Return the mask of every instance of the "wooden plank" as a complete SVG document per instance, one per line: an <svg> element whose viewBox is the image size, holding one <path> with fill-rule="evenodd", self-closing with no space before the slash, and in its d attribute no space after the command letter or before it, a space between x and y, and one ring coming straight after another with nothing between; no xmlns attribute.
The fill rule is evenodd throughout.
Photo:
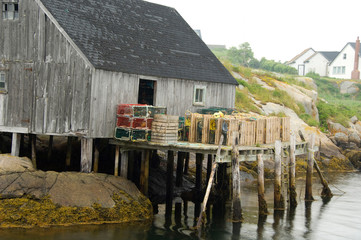
<svg viewBox="0 0 361 240"><path fill-rule="evenodd" d="M259 215L266 215L268 214L267 203L265 199L264 192L265 192L264 183L264 164L262 156L262 154L257 154L257 158L258 174L258 199L259 211Z"/></svg>
<svg viewBox="0 0 361 240"><path fill-rule="evenodd" d="M173 170L174 168L174 152L172 151L168 151L167 162L167 172L166 179L167 177L166 186L166 213L170 214L172 211L172 204L174 188Z"/></svg>
<svg viewBox="0 0 361 240"><path fill-rule="evenodd" d="M119 176L119 162L120 152L120 148L119 146L115 146L115 152L114 167L114 176Z"/></svg>
<svg viewBox="0 0 361 240"><path fill-rule="evenodd" d="M274 190L274 209L277 210L284 210L285 206L284 199L282 193L281 182L281 178L282 170L281 172L282 166L282 160L281 162L282 156L281 154L282 148L281 142L278 140L276 141L275 142L275 171Z"/></svg>
<svg viewBox="0 0 361 240"><path fill-rule="evenodd" d="M128 175L128 169L129 155L129 151L121 151L121 163L120 172L120 176L127 179Z"/></svg>
<svg viewBox="0 0 361 240"><path fill-rule="evenodd" d="M142 153L141 163L140 178L140 191L146 196L148 196L148 192L149 176L149 164L150 154L150 150L143 150Z"/></svg>
<svg viewBox="0 0 361 240"><path fill-rule="evenodd" d="M314 156L315 138L315 134L312 134L309 141L308 158L307 163L306 182L306 187L305 200L308 201L312 201L314 200L312 192L312 180L313 174L314 160Z"/></svg>
<svg viewBox="0 0 361 240"><path fill-rule="evenodd" d="M81 140L81 172L86 173L90 173L92 168L92 162L93 144L93 139L83 138Z"/></svg>
<svg viewBox="0 0 361 240"><path fill-rule="evenodd" d="M11 154L13 156L19 156L20 152L20 146L21 134L17 133L13 133L12 135L12 139Z"/></svg>
<svg viewBox="0 0 361 240"><path fill-rule="evenodd" d="M233 192L232 201L233 214L232 221L235 222L242 222L243 220L241 205L241 189L240 180L241 182L240 175L238 153L236 146L238 142L238 138L239 133L235 131L235 132L232 133L232 182L232 188Z"/></svg>
<svg viewBox="0 0 361 240"><path fill-rule="evenodd" d="M296 174L296 159L295 150L296 138L294 134L293 133L290 137L290 153L289 172L289 197L290 207L293 208L297 206L297 201L296 182L296 178L295 180Z"/></svg>

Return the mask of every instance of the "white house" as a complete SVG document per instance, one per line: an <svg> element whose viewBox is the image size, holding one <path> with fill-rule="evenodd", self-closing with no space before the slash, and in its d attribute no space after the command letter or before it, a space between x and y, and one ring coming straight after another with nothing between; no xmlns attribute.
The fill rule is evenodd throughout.
<svg viewBox="0 0 361 240"><path fill-rule="evenodd" d="M328 70L328 76L331 77L343 79L351 79L351 74L354 68L355 56L355 51L356 43L354 42L350 42L345 45L345 46L336 57L330 64ZM358 69L360 69L360 59L360 50L359 52L359 60Z"/></svg>
<svg viewBox="0 0 361 240"><path fill-rule="evenodd" d="M296 56L288 62L286 64L297 69L298 71L298 75L303 76L306 74L307 74L305 66L305 61L317 52L312 49L313 48L307 48L309 49L306 49L302 52Z"/></svg>
<svg viewBox="0 0 361 240"><path fill-rule="evenodd" d="M305 60L304 65L305 63L305 74L312 72L319 74L321 76L327 76L328 72L329 63L332 62L339 53L340 52L331 52L324 51L320 52L315 52L312 56Z"/></svg>

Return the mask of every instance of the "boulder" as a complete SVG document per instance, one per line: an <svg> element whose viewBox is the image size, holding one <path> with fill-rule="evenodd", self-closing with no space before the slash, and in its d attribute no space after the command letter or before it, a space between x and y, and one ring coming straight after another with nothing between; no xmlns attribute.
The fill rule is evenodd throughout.
<svg viewBox="0 0 361 240"><path fill-rule="evenodd" d="M340 146L346 146L348 144L349 140L348 135L345 135L347 134L341 132L337 132L334 136L336 141L339 147Z"/></svg>
<svg viewBox="0 0 361 240"><path fill-rule="evenodd" d="M356 124L356 123L358 120L357 116L354 116L349 120L353 123L351 124Z"/></svg>
<svg viewBox="0 0 361 240"><path fill-rule="evenodd" d="M349 130L345 127L339 123L335 123L329 120L327 123L328 123L328 127L329 131L332 135L335 135L337 133L345 133L343 134L347 135L349 134Z"/></svg>
<svg viewBox="0 0 361 240"><path fill-rule="evenodd" d="M300 82L302 82L316 90L317 90L317 86L313 79L308 77L297 77L296 80Z"/></svg>
<svg viewBox="0 0 361 240"><path fill-rule="evenodd" d="M360 146L361 142L361 139L359 135L355 132L351 132L348 136L348 140L349 142L354 143L358 146Z"/></svg>
<svg viewBox="0 0 361 240"><path fill-rule="evenodd" d="M302 91L299 88L301 87L295 87L283 82L277 81L275 80L274 82L278 89L285 91L291 96L295 99L296 102L301 104L305 107L305 112L311 116L318 121L319 121L318 109L317 109L315 100L313 99L317 99L317 92L313 91L313 94L311 98L307 93L306 95L303 91L305 91L310 92L305 89Z"/></svg>
<svg viewBox="0 0 361 240"><path fill-rule="evenodd" d="M339 85L340 91L340 93L343 94L353 94L358 92L359 90L360 89L356 86L356 82L350 81L344 81Z"/></svg>
<svg viewBox="0 0 361 240"><path fill-rule="evenodd" d="M32 164L31 160L26 157L16 157L6 154L1 154L0 157L0 174L10 172L20 172L31 171L35 171Z"/></svg>

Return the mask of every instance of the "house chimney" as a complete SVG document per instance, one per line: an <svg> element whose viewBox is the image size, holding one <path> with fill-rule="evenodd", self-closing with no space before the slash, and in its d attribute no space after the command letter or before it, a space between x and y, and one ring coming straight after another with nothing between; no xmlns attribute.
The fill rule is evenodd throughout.
<svg viewBox="0 0 361 240"><path fill-rule="evenodd" d="M359 62L359 56L360 46L360 42L359 37L357 37L355 49L355 56L354 65L354 69L351 74L351 79L358 80L360 79L360 71L358 70Z"/></svg>

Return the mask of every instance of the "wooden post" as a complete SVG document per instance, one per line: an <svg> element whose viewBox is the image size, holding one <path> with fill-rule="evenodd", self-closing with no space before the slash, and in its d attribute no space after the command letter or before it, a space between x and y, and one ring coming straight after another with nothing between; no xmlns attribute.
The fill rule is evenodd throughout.
<svg viewBox="0 0 361 240"><path fill-rule="evenodd" d="M259 215L266 215L268 214L267 205L264 194L265 190L264 185L264 163L262 158L262 154L257 154L258 172L258 192L259 210Z"/></svg>
<svg viewBox="0 0 361 240"><path fill-rule="evenodd" d="M281 141L277 140L276 139L275 146L275 171L274 190L274 209L277 210L284 210L285 205L284 204L284 198L282 194L281 183L282 164L281 160L282 158L281 154L282 148Z"/></svg>
<svg viewBox="0 0 361 240"><path fill-rule="evenodd" d="M185 152L178 152L177 161L176 178L176 187L181 187L183 183L183 169L185 154Z"/></svg>
<svg viewBox="0 0 361 240"><path fill-rule="evenodd" d="M290 136L290 153L289 172L289 197L290 207L293 208L297 206L297 200L296 183L295 177L296 171L296 161L295 150L296 138L294 134L292 133Z"/></svg>
<svg viewBox="0 0 361 240"><path fill-rule="evenodd" d="M36 152L36 135L31 134L30 136L31 146L31 157L34 169L37 169L37 165Z"/></svg>
<svg viewBox="0 0 361 240"><path fill-rule="evenodd" d="M307 166L306 181L306 187L305 200L308 201L312 201L314 200L312 192L312 178L313 174L314 158L314 152L315 140L315 136L316 135L312 134L309 142Z"/></svg>
<svg viewBox="0 0 361 240"><path fill-rule="evenodd" d="M172 203L174 187L173 178L174 160L174 152L170 150L168 151L167 162L167 170L166 193L166 214L169 213L171 213L172 209Z"/></svg>
<svg viewBox="0 0 361 240"><path fill-rule="evenodd" d="M233 221L236 222L241 222L243 221L241 205L241 197L240 174L239 159L238 157L239 153L237 147L239 140L239 133L235 131L236 132L232 132L232 153L231 157L232 163L232 177L233 175L232 182L233 188L232 190L233 194L232 198L233 214Z"/></svg>
<svg viewBox="0 0 361 240"><path fill-rule="evenodd" d="M11 155L14 156L19 156L20 152L20 146L21 134L17 133L12 133L12 140Z"/></svg>
<svg viewBox="0 0 361 240"><path fill-rule="evenodd" d="M198 153L196 153L196 176L195 189L198 193L199 192L202 190L202 170L203 164L204 154Z"/></svg>
<svg viewBox="0 0 361 240"><path fill-rule="evenodd" d="M328 185L327 181L324 177L318 165L317 161L315 161L314 164L316 170L320 178L321 182L321 183L323 186L323 188L321 194L321 198L324 200L328 200L332 198L333 196L333 195ZM320 140L319 144L319 148L317 160L318 159L320 162L321 141Z"/></svg>
<svg viewBox="0 0 361 240"><path fill-rule="evenodd" d="M207 163L207 169L206 178L206 182L208 182L209 181L212 169L212 161L213 163L212 158L212 154L208 154Z"/></svg>
<svg viewBox="0 0 361 240"><path fill-rule="evenodd" d="M71 164L71 159L72 147L72 143L73 137L71 137L69 136L67 140L66 158L65 163L66 161L66 168L69 168Z"/></svg>
<svg viewBox="0 0 361 240"><path fill-rule="evenodd" d="M202 208L198 218L198 221L196 227L198 230L202 222L203 212L205 211L207 203L211 189L212 185L214 181L215 172L216 172L218 166L216 161L212 162L214 163L211 162L211 172L209 177L208 178L208 183L205 196L202 204ZM221 144L219 144L217 152L217 156L219 156L221 151ZM212 156L209 153L208 158L208 164L210 159L212 160ZM224 136L222 134L221 137L220 143L224 142L223 141ZM207 170L208 172L208 167ZM211 157L209 157L210 155Z"/></svg>
<svg viewBox="0 0 361 240"><path fill-rule="evenodd" d="M51 159L52 154L53 142L53 137L51 134L49 137L48 146L47 161L49 162Z"/></svg>
<svg viewBox="0 0 361 240"><path fill-rule="evenodd" d="M121 161L120 176L124 177L122 178L127 178L128 174L128 168L129 156L129 152L127 151L121 151Z"/></svg>
<svg viewBox="0 0 361 240"><path fill-rule="evenodd" d="M94 142L94 160L93 169L94 173L98 173L99 169L99 148L100 143L99 139L96 139Z"/></svg>
<svg viewBox="0 0 361 240"><path fill-rule="evenodd" d="M92 168L92 163L93 145L93 139L89 138L82 138L81 141L81 172L86 173L90 173Z"/></svg>
<svg viewBox="0 0 361 240"><path fill-rule="evenodd" d="M140 182L140 191L146 196L148 196L149 170L149 164L150 154L150 150L143 150L142 153L141 163Z"/></svg>
<svg viewBox="0 0 361 240"><path fill-rule="evenodd" d="M116 145L115 148L115 153L114 168L114 176L119 176L119 159L120 151L120 147Z"/></svg>
<svg viewBox="0 0 361 240"><path fill-rule="evenodd" d="M188 151L185 156L184 172L184 175L188 175L189 165L190 154Z"/></svg>

